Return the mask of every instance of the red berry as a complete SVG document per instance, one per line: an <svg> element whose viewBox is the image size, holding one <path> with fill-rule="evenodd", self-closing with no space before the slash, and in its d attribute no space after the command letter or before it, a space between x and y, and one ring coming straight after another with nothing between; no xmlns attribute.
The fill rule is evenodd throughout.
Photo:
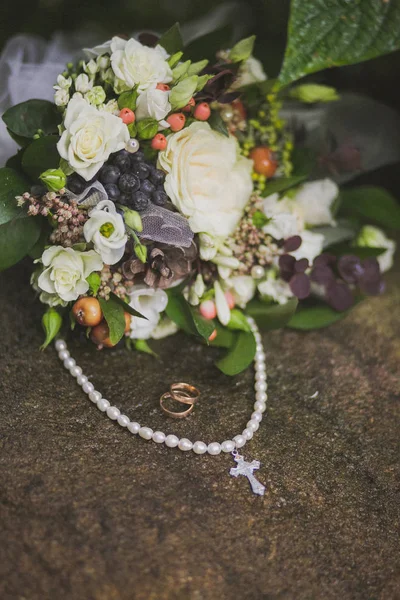
<svg viewBox="0 0 400 600"><path fill-rule="evenodd" d="M195 105L195 101L193 97L189 100L189 101L187 105L182 109L185 112L190 112L193 106L194 107Z"/></svg>
<svg viewBox="0 0 400 600"><path fill-rule="evenodd" d="M228 304L230 310L232 310L235 306L235 299L232 293L233 292L228 291L226 292L225 293L225 297Z"/></svg>
<svg viewBox="0 0 400 600"><path fill-rule="evenodd" d="M215 302L212 300L206 300L201 303L199 308L200 312L200 313L205 319L210 320L214 319L217 315L217 312Z"/></svg>
<svg viewBox="0 0 400 600"><path fill-rule="evenodd" d="M93 327L99 324L103 317L99 301L95 298L91 297L83 297L76 301L72 308L72 312L77 323L84 326L89 327Z"/></svg>
<svg viewBox="0 0 400 600"><path fill-rule="evenodd" d="M254 171L259 174L266 176L268 178L272 177L275 173L278 166L277 161L273 157L273 153L268 147L264 146L260 146L253 149L250 153L250 157L254 163Z"/></svg>
<svg viewBox="0 0 400 600"><path fill-rule="evenodd" d="M156 85L156 89L158 89L164 91L169 91L171 87L164 83L159 83Z"/></svg>
<svg viewBox="0 0 400 600"><path fill-rule="evenodd" d="M124 108L120 111L119 116L125 124L129 125L135 121L135 115L133 111L128 108Z"/></svg>
<svg viewBox="0 0 400 600"><path fill-rule="evenodd" d="M172 114L166 119L169 124L172 131L175 132L179 131L184 127L186 119L183 113L176 113Z"/></svg>
<svg viewBox="0 0 400 600"><path fill-rule="evenodd" d="M197 120L206 121L210 117L211 111L209 104L205 102L201 102L203 103L198 104L195 109L194 112L194 116Z"/></svg>
<svg viewBox="0 0 400 600"><path fill-rule="evenodd" d="M166 138L163 134L159 133L154 136L154 137L151 142L151 147L155 150L161 150L161 151L165 149L167 145L167 140Z"/></svg>

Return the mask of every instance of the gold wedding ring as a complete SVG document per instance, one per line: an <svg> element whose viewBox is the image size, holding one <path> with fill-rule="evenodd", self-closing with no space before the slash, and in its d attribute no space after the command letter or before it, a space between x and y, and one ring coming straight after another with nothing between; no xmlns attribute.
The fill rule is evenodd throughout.
<svg viewBox="0 0 400 600"><path fill-rule="evenodd" d="M160 406L164 413L173 418L183 418L189 415L194 410L194 405L197 401L200 395L200 391L195 387L189 384L181 382L171 384L169 391L164 393L160 398ZM169 399L180 404L189 405L188 409L181 411L175 411L170 409L165 406L165 401Z"/></svg>

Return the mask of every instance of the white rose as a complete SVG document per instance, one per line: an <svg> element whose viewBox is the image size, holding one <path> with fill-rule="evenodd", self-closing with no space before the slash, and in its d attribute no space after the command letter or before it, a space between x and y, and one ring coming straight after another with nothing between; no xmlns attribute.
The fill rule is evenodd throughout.
<svg viewBox="0 0 400 600"><path fill-rule="evenodd" d="M242 215L253 189L252 176L252 161L240 155L238 143L234 136L227 137L211 129L210 124L203 122L196 122L176 133L169 135L166 150L159 153L159 165L166 173L165 190L180 213L188 218L190 227L194 233L206 233L210 236L223 239L233 233Z"/></svg>
<svg viewBox="0 0 400 600"><path fill-rule="evenodd" d="M57 106L65 106L68 104L69 98L69 93L67 89L57 89L54 95L54 101Z"/></svg>
<svg viewBox="0 0 400 600"><path fill-rule="evenodd" d="M314 259L323 252L324 237L322 234L313 232L309 230L303 230L300 234L302 241L301 245L297 250L290 253L293 256L298 260L306 257L311 265Z"/></svg>
<svg viewBox="0 0 400 600"><path fill-rule="evenodd" d="M264 70L262 64L259 60L252 56L250 56L241 66L238 71L238 75L231 89L238 89L248 85L264 81L268 78Z"/></svg>
<svg viewBox="0 0 400 600"><path fill-rule="evenodd" d="M45 268L39 277L37 283L39 288L48 294L56 294L62 300L66 302L75 300L81 295L86 293L89 289L89 285L86 280L89 275L94 271L100 271L103 266L101 258L95 251L79 252L71 248L65 248L61 246L52 246L44 251L41 260Z"/></svg>
<svg viewBox="0 0 400 600"><path fill-rule="evenodd" d="M84 94L90 90L93 86L93 82L89 79L88 75L84 73L83 73L79 75L78 76L75 81L75 87L76 91L81 93Z"/></svg>
<svg viewBox="0 0 400 600"><path fill-rule="evenodd" d="M151 84L164 83L169 83L172 79L172 71L167 61L168 55L164 49L160 46L152 48L143 45L135 39L124 40L118 37L113 37L111 44L111 60L112 68L116 77L115 90L117 93L131 89L137 85L140 91L147 89Z"/></svg>
<svg viewBox="0 0 400 600"><path fill-rule="evenodd" d="M169 92L161 90L156 88L156 83L146 90L139 94L135 111L136 119L140 120L146 118L150 117L158 121L162 121L171 110L171 105L169 101ZM168 123L164 123L164 127L168 127Z"/></svg>
<svg viewBox="0 0 400 600"><path fill-rule="evenodd" d="M247 275L238 275L240 276L235 276L229 279L227 283L232 291L236 302L241 308L245 308L247 304L254 296L256 288L256 285L253 278Z"/></svg>
<svg viewBox="0 0 400 600"><path fill-rule="evenodd" d="M289 299L293 297L293 294L290 289L288 283L280 279L276 279L274 276L268 278L264 281L258 284L258 289L261 296L267 300L271 300L280 304L286 304Z"/></svg>
<svg viewBox="0 0 400 600"><path fill-rule="evenodd" d="M86 180L90 180L101 167L111 154L124 148L130 136L127 127L120 118L113 115L106 111L99 110L81 98L72 98L68 105L64 120L65 129L56 147L61 157L67 160L72 169Z"/></svg>
<svg viewBox="0 0 400 600"><path fill-rule="evenodd" d="M393 260L396 244L393 240L389 239L382 230L374 226L369 225L362 227L356 240L355 241L355 246L378 248L386 248L387 250L377 257L381 272L387 272L393 265Z"/></svg>
<svg viewBox="0 0 400 600"><path fill-rule="evenodd" d="M303 224L296 214L293 213L290 199L283 198L279 199L279 194L275 193L266 198L263 202L263 210L266 216L272 220L263 227L263 232L271 236L277 240L286 239L298 234L303 228Z"/></svg>
<svg viewBox="0 0 400 600"><path fill-rule="evenodd" d="M143 284L139 284L132 287L129 293L130 299L130 306L144 316L146 320L139 317L132 317L131 322L131 328L130 337L133 339L149 339L159 323L160 315L165 309L168 303L168 296L164 290L151 288Z"/></svg>
<svg viewBox="0 0 400 600"><path fill-rule="evenodd" d="M305 183L298 191L293 200L302 211L304 221L308 226L331 225L335 224L332 214L332 206L339 192L338 186L331 179L326 179Z"/></svg>
<svg viewBox="0 0 400 600"><path fill-rule="evenodd" d="M89 218L84 225L83 233L87 242L92 242L96 251L100 254L104 263L108 265L112 265L118 262L123 256L128 238L126 234L124 221L122 217L116 210L114 203L108 200L101 200L89 214Z"/></svg>

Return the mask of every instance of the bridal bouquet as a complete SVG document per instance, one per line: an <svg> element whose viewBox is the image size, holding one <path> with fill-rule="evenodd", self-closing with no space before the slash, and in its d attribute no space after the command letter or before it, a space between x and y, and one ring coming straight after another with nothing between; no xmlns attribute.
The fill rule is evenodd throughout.
<svg viewBox="0 0 400 600"><path fill-rule="evenodd" d="M399 220L396 203L386 192L375 188L357 188L342 192L331 178L309 180L308 153L296 147L294 136L281 117L282 102L291 97L305 103L336 102L336 90L315 84L287 85L302 75L322 68L324 64L301 65L290 40L280 80L269 80L253 53L254 36L240 41L230 49L220 49L214 62L186 60L177 25L161 37L114 38L100 46L85 50L85 59L77 64L68 64L55 83L54 103L33 99L10 108L3 117L10 134L22 147L0 172L0 265L4 270L29 254L33 259L32 286L45 308L43 319L46 347L63 326L82 330L99 348L116 346L123 338L129 347L152 353L148 340L169 335L180 329L212 345L227 349L217 365L225 374L234 375L247 367L254 357L256 345L245 315L252 315L262 328L272 329L286 325L303 329L324 326L340 318L364 296L383 292L382 272L391 267L395 245L377 225L397 226Z"/></svg>

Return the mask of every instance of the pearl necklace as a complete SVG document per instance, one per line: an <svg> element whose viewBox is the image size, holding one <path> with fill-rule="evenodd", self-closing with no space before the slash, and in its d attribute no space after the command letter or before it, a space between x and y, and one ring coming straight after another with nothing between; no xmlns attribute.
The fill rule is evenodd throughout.
<svg viewBox="0 0 400 600"><path fill-rule="evenodd" d="M236 450L243 447L251 439L259 427L266 409L267 393L266 369L265 356L262 340L254 319L248 317L247 319L256 342L256 351L254 359L255 377L255 399L254 410L242 433L222 442L212 442L208 444L202 441L193 442L186 438L179 438L174 434L167 435L161 431L155 431L151 428L132 421L115 406L111 405L94 386L82 372L82 368L77 365L75 360L71 357L65 341L61 339L56 340L55 345L58 355L64 366L76 380L92 402L112 420L117 422L120 426L126 428L133 434L138 435L145 440L151 440L158 444L164 444L170 448L179 448L182 452L191 451L199 455L207 453L211 455L218 455L222 452L227 453L232 453L239 466L231 470L231 474L236 476L242 474L247 476L254 492L263 495L265 488L252 475L253 470L260 467L257 460L247 464Z"/></svg>

